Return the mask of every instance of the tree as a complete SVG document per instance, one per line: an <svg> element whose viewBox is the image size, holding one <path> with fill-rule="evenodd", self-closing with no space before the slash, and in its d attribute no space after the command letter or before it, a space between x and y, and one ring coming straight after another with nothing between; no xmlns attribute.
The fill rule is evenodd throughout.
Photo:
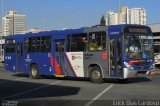
<svg viewBox="0 0 160 106"><path fill-rule="evenodd" d="M106 22L104 14L101 18L100 25L106 25Z"/></svg>

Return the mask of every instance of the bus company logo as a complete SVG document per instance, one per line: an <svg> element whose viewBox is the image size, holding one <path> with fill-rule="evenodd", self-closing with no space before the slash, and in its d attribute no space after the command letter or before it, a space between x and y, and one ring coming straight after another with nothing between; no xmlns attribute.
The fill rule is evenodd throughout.
<svg viewBox="0 0 160 106"><path fill-rule="evenodd" d="M28 54L26 59L24 60L27 62L31 62L32 60L31 58L30 60L30 55Z"/></svg>
<svg viewBox="0 0 160 106"><path fill-rule="evenodd" d="M76 59L74 58L76 57L72 56L72 60Z"/></svg>
<svg viewBox="0 0 160 106"><path fill-rule="evenodd" d="M82 56L80 55L75 55L77 56L73 55L72 58L72 60L78 59L82 59Z"/></svg>

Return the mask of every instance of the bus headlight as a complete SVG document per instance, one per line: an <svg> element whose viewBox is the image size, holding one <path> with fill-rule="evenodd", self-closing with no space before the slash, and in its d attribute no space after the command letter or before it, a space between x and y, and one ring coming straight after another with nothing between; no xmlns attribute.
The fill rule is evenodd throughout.
<svg viewBox="0 0 160 106"><path fill-rule="evenodd" d="M150 67L150 69L154 69L155 67L155 65L153 63Z"/></svg>
<svg viewBox="0 0 160 106"><path fill-rule="evenodd" d="M132 70L134 69L131 65L126 62L124 62L124 63L127 68L127 69Z"/></svg>

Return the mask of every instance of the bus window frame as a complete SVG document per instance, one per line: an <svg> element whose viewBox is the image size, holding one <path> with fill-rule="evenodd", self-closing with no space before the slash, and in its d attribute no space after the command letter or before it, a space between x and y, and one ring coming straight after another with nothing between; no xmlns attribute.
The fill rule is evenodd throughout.
<svg viewBox="0 0 160 106"><path fill-rule="evenodd" d="M105 31L98 31L98 32L89 32L89 35L88 35L88 50L89 52L101 52L101 51L106 51L107 48L107 46L106 46L106 38L107 38L107 35L106 35L107 33ZM90 50L90 43L91 43L91 39L90 36L93 36L91 35L92 34L94 33L95 34L95 38L97 43L97 42L96 36L100 36L100 35L96 35L96 34L101 33L102 38L104 36L104 39L103 38L101 42L102 45L99 46L102 46L102 50L100 50L100 49L98 50L98 45L97 44L95 45L96 46L96 50ZM102 34L104 34L103 36ZM103 41L104 40L104 42ZM104 43L104 44L103 44Z"/></svg>
<svg viewBox="0 0 160 106"><path fill-rule="evenodd" d="M16 40L15 39L6 39L5 43L6 41L5 45L6 43L5 52L8 53L16 53ZM8 46L9 42L8 44L7 41L11 41L12 40L14 42L9 45L11 45L15 47L11 49L10 50L11 46L10 47L8 52ZM12 50L13 49L15 50Z"/></svg>

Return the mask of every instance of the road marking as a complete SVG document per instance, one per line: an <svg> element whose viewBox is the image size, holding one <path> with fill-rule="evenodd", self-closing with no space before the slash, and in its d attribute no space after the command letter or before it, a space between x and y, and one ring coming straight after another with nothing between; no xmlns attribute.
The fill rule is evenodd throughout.
<svg viewBox="0 0 160 106"><path fill-rule="evenodd" d="M50 86L58 83L61 83L63 81L59 81L52 83L48 85L46 85L32 89L21 92L13 95L2 98L0 99L3 100L8 99L19 95L31 92L37 90Z"/></svg>
<svg viewBox="0 0 160 106"><path fill-rule="evenodd" d="M111 85L104 90L91 100L84 105L85 106L90 106L93 102L97 100L105 93L110 90L113 86L113 84Z"/></svg>
<svg viewBox="0 0 160 106"><path fill-rule="evenodd" d="M9 82L16 81L24 79L25 78L20 78L16 79L7 81L0 82L0 84L3 84ZM4 80L5 80L5 79L4 78Z"/></svg>

